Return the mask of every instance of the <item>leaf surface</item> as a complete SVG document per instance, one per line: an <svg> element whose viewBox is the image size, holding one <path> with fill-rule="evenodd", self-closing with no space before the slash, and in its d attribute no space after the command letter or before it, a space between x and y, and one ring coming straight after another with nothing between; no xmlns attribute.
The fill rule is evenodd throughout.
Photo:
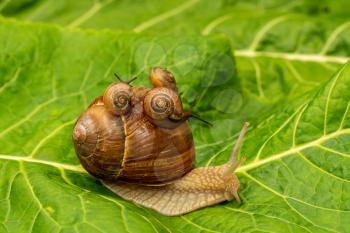
<svg viewBox="0 0 350 233"><path fill-rule="evenodd" d="M4 1L0 3L3 16L60 24L68 28L62 28L50 25L25 23L1 18L0 32L0 232L282 232L349 232L350 205L349 192L349 106L350 65L342 65L347 61L350 30L344 2L334 3L330 1L314 4L297 1L282 5L277 1L265 1L258 7L242 1L191 1L163 3L159 1L132 5L124 1L24 1L19 4L14 1ZM71 141L71 131L75 120L82 110L112 82L114 71L124 77L140 76L135 85L148 85L148 70L155 65L169 67L175 74L187 106L197 97L196 111L215 125L210 129L197 122L191 122L196 144L198 166L216 165L225 162L231 150L238 130L245 119L253 123L240 153L249 158L238 172L242 185L240 194L244 204L227 203L204 209L179 217L165 217L121 199L108 191L82 170L74 153ZM125 31L96 30L90 28L112 28ZM91 29L85 31L73 28L78 26ZM129 14L131 5L134 15Z"/></svg>
<svg viewBox="0 0 350 233"><path fill-rule="evenodd" d="M241 0L229 1L225 0L215 1L207 0L169 1L165 4L162 0L136 2L107 0L73 1L63 1L44 0L40 1L4 1L0 8L2 15L30 21L55 23L69 28L76 27L100 29L106 28L111 29L133 31L139 34L148 34L153 35L166 34L180 37L186 35L199 35L203 36L222 33L231 41L234 50L239 81L242 87L240 93L234 97L235 104L225 102L218 107L223 108L230 104L230 112L240 108L241 113L253 116L261 115L263 120L272 114L269 111L289 100L308 92L327 80L346 62L350 54L349 45L350 23L348 17L348 4L347 0L336 1L326 0L319 2L297 0L290 2L285 2L280 0L253 2ZM182 47L178 52L187 51L190 55L196 55L197 51ZM146 64L148 69L155 64L150 63ZM182 72L187 69L181 66Z"/></svg>

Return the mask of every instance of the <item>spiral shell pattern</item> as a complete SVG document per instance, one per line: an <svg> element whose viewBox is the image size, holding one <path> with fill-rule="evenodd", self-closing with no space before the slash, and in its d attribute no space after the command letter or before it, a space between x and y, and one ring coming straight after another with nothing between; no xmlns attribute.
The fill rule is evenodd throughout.
<svg viewBox="0 0 350 233"><path fill-rule="evenodd" d="M98 129L96 128L96 124L91 124L92 120L90 117L84 116L84 118L79 121L74 128L73 133L73 140L79 147L80 152L79 155L83 157L87 157L94 153L96 149L96 146L98 138L98 133L97 135Z"/></svg>
<svg viewBox="0 0 350 233"><path fill-rule="evenodd" d="M130 99L130 94L125 91L121 91L117 93L116 92L113 98L114 100L114 104L117 109L121 111L125 110L129 105Z"/></svg>
<svg viewBox="0 0 350 233"><path fill-rule="evenodd" d="M73 130L73 143L80 162L87 171L96 177L104 179L117 179L123 158L125 146L124 148L125 141L124 126L122 120L108 112L104 106L97 103L95 103L86 110L77 121Z"/></svg>
<svg viewBox="0 0 350 233"><path fill-rule="evenodd" d="M151 103L151 111L153 111L154 112L156 117L163 118L170 115L174 110L174 103L172 99L167 95L163 93L159 93L152 96Z"/></svg>
<svg viewBox="0 0 350 233"><path fill-rule="evenodd" d="M161 87L162 88L154 88L146 94L144 101L144 109L146 114L151 118L155 120L161 120L167 118L171 115L177 112L182 112L182 105L181 101L176 92L170 89Z"/></svg>
<svg viewBox="0 0 350 233"><path fill-rule="evenodd" d="M103 101L108 111L115 115L121 115L126 113L130 108L130 104L132 96L132 93L131 88L128 84L124 83L114 83L107 88L103 96Z"/></svg>

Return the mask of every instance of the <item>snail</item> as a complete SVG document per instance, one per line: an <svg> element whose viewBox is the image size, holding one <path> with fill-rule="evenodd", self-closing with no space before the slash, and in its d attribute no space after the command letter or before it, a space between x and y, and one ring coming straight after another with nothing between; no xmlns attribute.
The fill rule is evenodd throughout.
<svg viewBox="0 0 350 233"><path fill-rule="evenodd" d="M126 82L121 80L108 86L102 96L96 98L77 120L73 129L73 142L76 153L83 167L93 176L101 180L102 184L121 197L143 206L153 209L165 215L171 216L180 215L201 208L234 199L240 204L238 192L240 185L239 181L234 172L243 160L236 161L235 157L243 140L248 124L244 124L230 158L226 164L219 166L215 166L195 168L195 150L192 133L188 123L190 117L200 118L192 113L192 109L185 111L176 85L176 81L172 73L164 69L157 67L151 70L150 78L153 88L138 87L130 85L135 79Z"/></svg>

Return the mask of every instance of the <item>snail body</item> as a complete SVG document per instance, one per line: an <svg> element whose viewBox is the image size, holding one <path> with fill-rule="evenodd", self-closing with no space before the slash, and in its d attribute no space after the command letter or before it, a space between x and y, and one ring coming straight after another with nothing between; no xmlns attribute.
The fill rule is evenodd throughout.
<svg viewBox="0 0 350 233"><path fill-rule="evenodd" d="M187 120L191 115L192 111L184 111L181 99L178 94L175 79L170 72L160 68L152 68L150 79L154 88L134 87L127 82L112 83L105 91L103 95L95 99L91 105L84 111L75 124L73 131L73 142L76 153L83 167L92 175L101 180L104 185L123 198L156 210L166 215L179 215L199 208L235 198L239 201L237 193L239 182L233 171L237 165L231 161L227 165L203 168L194 168L195 158L195 151L192 133ZM177 208L168 201L184 198L190 203ZM194 199L193 194L198 194Z"/></svg>

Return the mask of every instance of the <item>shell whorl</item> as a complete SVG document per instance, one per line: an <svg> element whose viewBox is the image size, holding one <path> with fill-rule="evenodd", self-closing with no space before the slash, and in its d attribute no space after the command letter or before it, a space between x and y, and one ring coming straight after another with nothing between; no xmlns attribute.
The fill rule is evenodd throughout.
<svg viewBox="0 0 350 233"><path fill-rule="evenodd" d="M129 111L130 108L132 95L132 91L131 86L125 83L112 83L106 90L103 96L103 101L108 111L115 115L120 115L124 114Z"/></svg>
<svg viewBox="0 0 350 233"><path fill-rule="evenodd" d="M144 99L144 110L146 114L150 119L152 121L170 120L170 119L174 121L181 120L183 115L183 111L181 99L179 97L176 92L167 88L162 87L158 88L154 88L147 93Z"/></svg>
<svg viewBox="0 0 350 233"><path fill-rule="evenodd" d="M87 135L88 134L87 131L86 126L82 125L78 125L78 126L74 128L73 133L73 137L74 141L78 142L76 143L82 144L86 141Z"/></svg>
<svg viewBox="0 0 350 233"><path fill-rule="evenodd" d="M125 148L124 142L125 142L124 126L120 117L112 114L102 105L96 105L96 104L89 107L81 116L76 123L73 130L73 141L76 152L84 168L90 173L96 177L110 180L111 179L116 179L120 170Z"/></svg>
<svg viewBox="0 0 350 233"><path fill-rule="evenodd" d="M74 126L73 135L73 140L75 144L79 147L78 152L79 150L79 156L86 157L88 157L95 152L97 144L98 138L98 125L95 124L94 119L90 117L92 116L86 115L80 118L77 122L75 128Z"/></svg>
<svg viewBox="0 0 350 233"><path fill-rule="evenodd" d="M173 113L174 111L174 102L169 95L167 95L163 93L154 93L156 94L152 95L150 102L150 109L152 112L152 114L153 118L158 119L163 119L167 117Z"/></svg>

